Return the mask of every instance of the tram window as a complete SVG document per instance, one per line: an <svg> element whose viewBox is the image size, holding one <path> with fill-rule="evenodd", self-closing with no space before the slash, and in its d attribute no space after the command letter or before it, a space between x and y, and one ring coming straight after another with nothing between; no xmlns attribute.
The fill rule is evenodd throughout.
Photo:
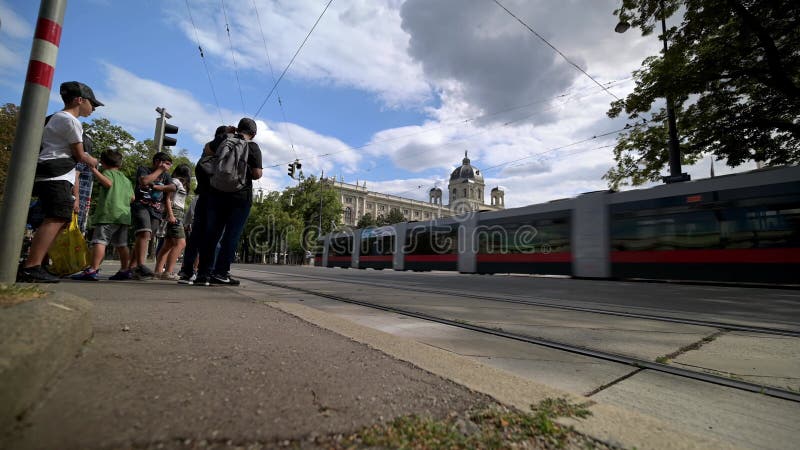
<svg viewBox="0 0 800 450"><path fill-rule="evenodd" d="M566 217L560 218L550 218L538 219L534 217L523 217L511 222L502 221L489 224L480 225L476 231L478 235L478 253L497 253L501 254L514 253L546 253L569 252L570 248L569 235L570 237L569 221Z"/></svg>
<svg viewBox="0 0 800 450"><path fill-rule="evenodd" d="M333 238L330 243L329 251L333 253L334 256L351 256L352 252L352 237L341 237L339 238Z"/></svg>
<svg viewBox="0 0 800 450"><path fill-rule="evenodd" d="M406 234L406 243L403 251L407 254L411 253L420 254L453 254L458 252L458 229L454 226L439 226L435 227L421 227L409 229Z"/></svg>
<svg viewBox="0 0 800 450"><path fill-rule="evenodd" d="M361 255L371 256L392 255L394 246L394 236L374 236L361 240Z"/></svg>

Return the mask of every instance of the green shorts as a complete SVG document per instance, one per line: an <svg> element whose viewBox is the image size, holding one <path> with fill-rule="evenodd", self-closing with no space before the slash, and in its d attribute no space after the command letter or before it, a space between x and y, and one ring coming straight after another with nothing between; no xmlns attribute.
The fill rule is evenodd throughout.
<svg viewBox="0 0 800 450"><path fill-rule="evenodd" d="M176 223L167 223L165 238L181 239L185 239L186 237L184 229L184 223L185 212L183 209L173 208L173 213L176 219Z"/></svg>

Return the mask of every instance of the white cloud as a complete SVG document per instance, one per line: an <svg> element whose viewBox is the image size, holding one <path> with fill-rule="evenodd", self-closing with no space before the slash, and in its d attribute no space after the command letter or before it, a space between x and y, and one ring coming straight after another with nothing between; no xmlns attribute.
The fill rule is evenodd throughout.
<svg viewBox="0 0 800 450"><path fill-rule="evenodd" d="M407 55L408 36L400 27L399 5L395 0L360 0L332 4L321 20L287 73L287 77L322 85L331 84L359 89L375 94L390 107L420 103L429 97L430 89L419 66ZM251 2L240 2L237 9L226 8L237 65L240 70L258 70L267 76L262 78L266 86L272 87L273 74L276 79L287 65L319 15L324 5L319 2L275 2L258 0L257 16ZM218 65L229 66L231 62L231 51L219 2L209 0L191 2L192 13L201 45L208 56L214 57ZM183 8L173 11L173 17L190 41L196 41L195 31ZM272 72L268 67L267 51L272 65ZM262 35L256 17L261 18Z"/></svg>
<svg viewBox="0 0 800 450"><path fill-rule="evenodd" d="M0 20L2 20L2 24L0 26L0 34L6 34L15 39L29 38L33 36L33 27L29 22L23 19L18 15L4 2L0 2Z"/></svg>

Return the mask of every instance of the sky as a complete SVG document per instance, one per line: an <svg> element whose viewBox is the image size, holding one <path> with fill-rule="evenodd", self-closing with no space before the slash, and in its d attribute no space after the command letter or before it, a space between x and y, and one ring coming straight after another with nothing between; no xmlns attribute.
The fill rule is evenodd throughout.
<svg viewBox="0 0 800 450"><path fill-rule="evenodd" d="M492 0L333 0L328 7L328 0L68 0L49 107L51 113L64 107L57 93L59 83L75 80L87 83L104 106L87 119L107 118L141 140L153 138L157 107L164 107L173 116L168 122L179 127L177 150L185 148L195 160L219 124L235 125L241 117L255 117L265 171L258 187L276 191L297 183L286 175L288 162L300 160L304 175L324 176L366 185L369 190L427 201L430 188L441 187L446 193L449 176L467 152L472 164L483 172L487 189L502 187L507 207L518 207L608 188L602 177L612 165L615 134L600 136L624 128L624 118L609 119L606 113L615 97L622 98L634 89L632 74L646 57L657 54L662 44L655 35L642 37L636 28L624 34L615 33L617 0L500 0L501 4L548 42L552 48ZM0 102L20 104L40 2L28 0L0 0ZM694 179L709 177L711 157L685 169ZM713 164L717 175L732 171L719 160Z"/></svg>

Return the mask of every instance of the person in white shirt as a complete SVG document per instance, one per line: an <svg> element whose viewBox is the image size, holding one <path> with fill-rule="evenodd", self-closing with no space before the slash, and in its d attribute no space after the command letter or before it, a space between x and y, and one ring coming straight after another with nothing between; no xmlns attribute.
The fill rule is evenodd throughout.
<svg viewBox="0 0 800 450"><path fill-rule="evenodd" d="M18 271L17 282L57 283L59 279L41 267L43 260L61 229L71 221L73 211L77 212L79 208L77 174L74 166L80 161L91 167L96 167L98 163L96 159L84 151L82 135L83 129L78 117L88 117L99 106L104 105L95 98L92 89L80 82L72 81L60 84L60 94L65 105L62 110L52 115L46 123L42 138L42 145L37 166L33 194L38 196L44 213L45 219L34 235L28 256Z"/></svg>

